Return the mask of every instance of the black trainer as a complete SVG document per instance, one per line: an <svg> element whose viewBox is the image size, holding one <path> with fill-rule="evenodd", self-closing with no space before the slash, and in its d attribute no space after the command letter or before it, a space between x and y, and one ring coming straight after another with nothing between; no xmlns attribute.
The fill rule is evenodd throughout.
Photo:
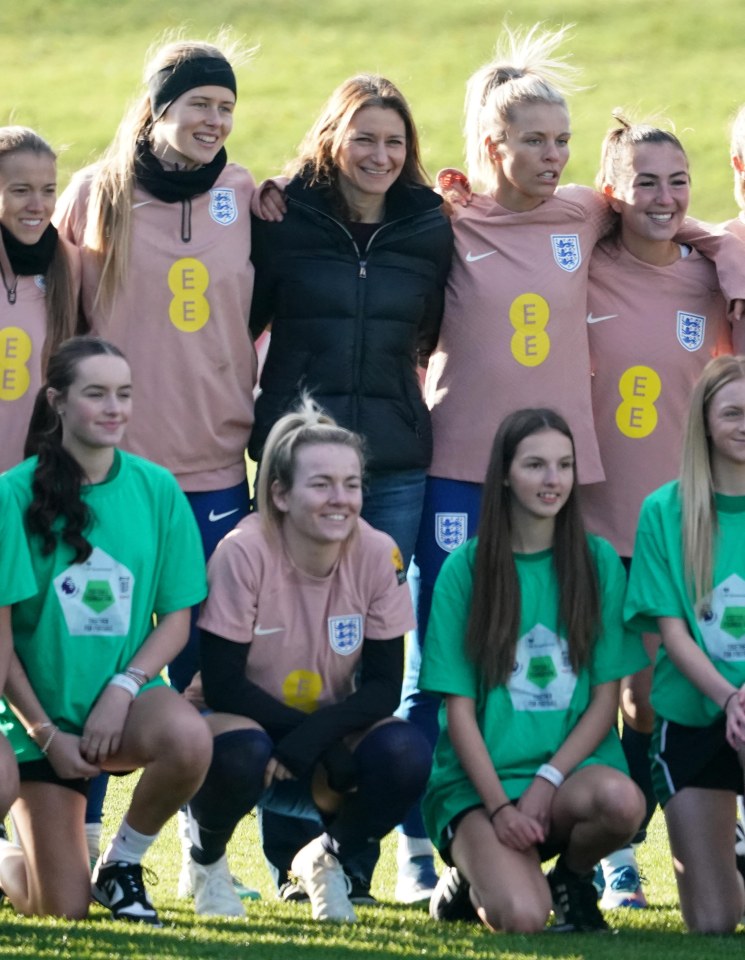
<svg viewBox="0 0 745 960"><path fill-rule="evenodd" d="M158 927L162 925L145 889L142 874L142 865L123 862L112 862L104 864L99 860L94 869L91 881L91 891L93 899L111 910L113 918L133 922L145 923Z"/></svg>
<svg viewBox="0 0 745 960"><path fill-rule="evenodd" d="M594 871L581 876L569 870L560 857L556 864L546 875L551 891L556 922L549 930L558 933L571 932L592 932L607 931L609 928L598 906L596 890L593 883Z"/></svg>
<svg viewBox="0 0 745 960"><path fill-rule="evenodd" d="M304 889L296 880L288 878L281 885L278 890L278 898L286 902L308 903L309 899Z"/></svg>
<svg viewBox="0 0 745 960"><path fill-rule="evenodd" d="M350 902L354 904L366 906L379 906L379 901L371 894L370 883L362 877L351 876L346 874L348 889L348 894Z"/></svg>
<svg viewBox="0 0 745 960"><path fill-rule="evenodd" d="M472 903L470 896L470 886L468 882L459 872L457 868L449 866L444 869L440 877L430 900L429 913L433 919L443 921L477 921L478 917Z"/></svg>

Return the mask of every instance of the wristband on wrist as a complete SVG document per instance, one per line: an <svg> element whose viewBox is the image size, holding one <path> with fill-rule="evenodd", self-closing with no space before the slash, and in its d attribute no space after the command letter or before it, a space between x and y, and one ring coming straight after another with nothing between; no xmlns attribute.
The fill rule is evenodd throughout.
<svg viewBox="0 0 745 960"><path fill-rule="evenodd" d="M492 823L497 814L506 808L512 805L512 801L508 800L501 804L496 807L492 812L488 814L488 819Z"/></svg>
<svg viewBox="0 0 745 960"><path fill-rule="evenodd" d="M110 680L108 685L119 687L130 693L133 699L137 697L140 687L136 680L124 673L116 673Z"/></svg>
<svg viewBox="0 0 745 960"><path fill-rule="evenodd" d="M560 788L564 782L565 778L561 771L549 763L544 763L537 769L535 776L544 779L556 788Z"/></svg>
<svg viewBox="0 0 745 960"><path fill-rule="evenodd" d="M733 698L737 696L738 691L736 690L727 696L722 707L723 712L726 713L728 705Z"/></svg>

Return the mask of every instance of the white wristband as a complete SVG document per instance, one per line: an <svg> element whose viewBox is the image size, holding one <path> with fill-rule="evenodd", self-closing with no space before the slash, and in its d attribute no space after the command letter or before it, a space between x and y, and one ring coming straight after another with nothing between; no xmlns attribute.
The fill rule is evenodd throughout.
<svg viewBox="0 0 745 960"><path fill-rule="evenodd" d="M111 678L108 685L119 687L130 693L133 699L137 697L140 687L134 679L122 673L118 673Z"/></svg>
<svg viewBox="0 0 745 960"><path fill-rule="evenodd" d="M565 778L561 771L552 765L544 762L537 770L535 776L543 779L549 782L557 789L564 783Z"/></svg>

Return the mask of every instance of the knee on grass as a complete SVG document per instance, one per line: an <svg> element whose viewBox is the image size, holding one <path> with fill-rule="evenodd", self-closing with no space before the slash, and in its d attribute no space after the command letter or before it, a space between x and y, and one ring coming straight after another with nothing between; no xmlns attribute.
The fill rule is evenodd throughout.
<svg viewBox="0 0 745 960"><path fill-rule="evenodd" d="M527 894L525 890L499 890L499 895L495 897L491 891L480 896L479 892L475 892L475 897L480 906L477 912L484 923L493 930L498 930L508 933L520 933L525 934L541 932L545 928L551 908L551 900L547 889L545 898Z"/></svg>

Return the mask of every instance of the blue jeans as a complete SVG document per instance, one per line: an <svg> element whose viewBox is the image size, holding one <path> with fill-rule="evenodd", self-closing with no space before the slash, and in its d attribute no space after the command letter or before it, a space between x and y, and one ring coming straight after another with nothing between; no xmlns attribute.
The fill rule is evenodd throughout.
<svg viewBox="0 0 745 960"><path fill-rule="evenodd" d="M427 477L421 523L415 547L414 561L408 573L417 616L417 630L407 636L405 668L401 702L395 715L412 723L423 733L434 749L439 730L437 715L441 698L420 690L418 684L422 651L429 619L434 585L442 565L452 549L475 535L480 511L482 484ZM415 806L399 829L411 838L424 838L426 834L420 808Z"/></svg>

